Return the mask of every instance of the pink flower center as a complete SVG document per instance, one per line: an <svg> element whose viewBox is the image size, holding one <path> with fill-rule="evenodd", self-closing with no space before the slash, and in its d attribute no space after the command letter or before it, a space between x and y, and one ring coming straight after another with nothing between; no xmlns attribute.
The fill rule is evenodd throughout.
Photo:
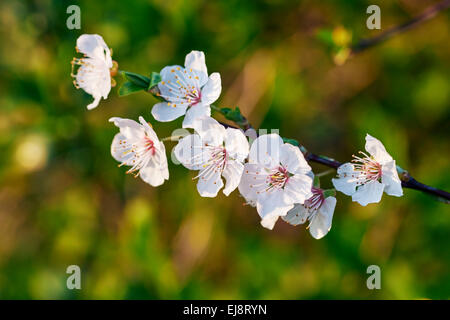
<svg viewBox="0 0 450 320"><path fill-rule="evenodd" d="M169 71L174 74L172 80L164 80L159 83L163 86L168 90L163 90L164 94L162 93L157 93L157 95L163 98L167 101L169 106L176 107L180 104L186 104L190 107L194 106L201 102L201 92L200 88L199 77L196 72L191 69L186 69L179 67L177 67Z"/></svg>
<svg viewBox="0 0 450 320"><path fill-rule="evenodd" d="M226 166L228 158L226 149L222 146L214 146L206 145L201 148L207 152L203 152L191 158L191 163L202 163L203 170L201 170L197 176L192 179L195 179L199 178L207 180L214 176L218 172L222 173ZM202 158L206 157L206 159Z"/></svg>
<svg viewBox="0 0 450 320"><path fill-rule="evenodd" d="M283 189L290 178L293 175L287 171L287 169L279 165L276 169L263 168L263 173L258 170L254 172L246 171L245 173L253 176L255 183L248 186L251 188L255 188L256 194L269 193L276 190Z"/></svg>
<svg viewBox="0 0 450 320"><path fill-rule="evenodd" d="M152 156L155 155L156 151L156 149L154 145L154 142L147 136L145 136L144 141L144 147L145 151L150 153Z"/></svg>
<svg viewBox="0 0 450 320"><path fill-rule="evenodd" d="M129 174L134 173L135 177L139 176L139 170L144 167L150 162L157 152L154 142L146 135L145 135L143 139L139 141L132 143L128 140L120 140L118 148L122 152L123 160L119 166L127 165L132 167L125 173Z"/></svg>
<svg viewBox="0 0 450 320"><path fill-rule="evenodd" d="M354 170L359 173L358 177L357 177L359 181L358 184L364 184L370 181L379 181L382 176L382 166L370 156L365 153L360 151L363 156L364 157L360 157L353 155L353 161Z"/></svg>
<svg viewBox="0 0 450 320"><path fill-rule="evenodd" d="M194 106L200 102L201 100L201 91L198 89L194 89L185 94L185 98L187 99L190 106Z"/></svg>
<svg viewBox="0 0 450 320"><path fill-rule="evenodd" d="M325 199L324 197L323 190L319 188L312 187L312 191L313 195L308 199L304 202L304 207L307 208L309 212L317 211L322 205Z"/></svg>
<svg viewBox="0 0 450 320"><path fill-rule="evenodd" d="M279 166L278 168L271 173L268 177L268 189L279 189L284 188L289 179L290 175L286 168Z"/></svg>

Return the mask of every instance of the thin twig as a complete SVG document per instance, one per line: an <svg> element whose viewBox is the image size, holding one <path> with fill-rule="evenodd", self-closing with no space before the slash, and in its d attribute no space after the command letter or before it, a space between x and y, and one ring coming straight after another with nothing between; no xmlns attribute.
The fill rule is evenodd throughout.
<svg viewBox="0 0 450 320"><path fill-rule="evenodd" d="M335 169L334 171L334 168L330 168L332 169L329 169L323 172L321 172L317 174L315 174L315 177L322 177L332 173L334 173Z"/></svg>
<svg viewBox="0 0 450 320"><path fill-rule="evenodd" d="M431 7L427 9L421 14L415 17L409 21L405 23L387 30L379 35L372 38L362 40L353 46L351 48L351 54L353 55L369 48L376 45L381 42L385 41L395 35L406 31L432 18L442 11L450 7L450 0L444 0Z"/></svg>
<svg viewBox="0 0 450 320"><path fill-rule="evenodd" d="M399 174L399 178L401 179L402 187L416 190L424 192L437 197L444 201L446 203L450 203L450 193L424 184L419 182L409 175L408 171L402 169L398 166L397 170ZM307 161L322 164L322 165L336 169L343 164L343 163L325 156L316 155L306 150L303 146L299 146ZM226 127L237 128L225 123L219 122ZM247 119L244 117L247 123L250 125Z"/></svg>
<svg viewBox="0 0 450 320"><path fill-rule="evenodd" d="M178 141L185 136L181 135L178 135L176 136L172 136L166 137L161 139L161 141Z"/></svg>

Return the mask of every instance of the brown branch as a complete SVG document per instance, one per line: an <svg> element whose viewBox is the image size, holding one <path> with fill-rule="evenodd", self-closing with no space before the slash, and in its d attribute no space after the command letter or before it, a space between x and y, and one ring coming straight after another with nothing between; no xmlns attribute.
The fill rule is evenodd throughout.
<svg viewBox="0 0 450 320"><path fill-rule="evenodd" d="M437 197L441 199L446 203L450 203L450 193L424 184L419 182L409 175L408 171L407 171L397 166L397 169L403 188L407 188L416 190L421 191L426 193ZM310 162L318 163L331 168L336 169L343 164L338 161L325 156L316 155L306 150L303 146L298 146L304 155L306 160ZM247 119L243 116L241 117L245 120L246 126L238 126L242 129L246 130L252 127ZM220 123L226 127L236 128L237 127L221 122Z"/></svg>
<svg viewBox="0 0 450 320"><path fill-rule="evenodd" d="M362 40L353 46L351 48L351 55L353 55L376 45L390 38L395 35L406 31L418 25L423 23L436 16L440 12L450 7L450 0L444 0L431 7L427 9L421 14L415 17L409 21L405 23L387 30L379 35L372 38Z"/></svg>

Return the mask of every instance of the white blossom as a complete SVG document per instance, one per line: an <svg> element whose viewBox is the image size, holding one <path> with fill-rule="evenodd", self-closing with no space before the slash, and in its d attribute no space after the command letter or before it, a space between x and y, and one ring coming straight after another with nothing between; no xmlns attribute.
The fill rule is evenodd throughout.
<svg viewBox="0 0 450 320"><path fill-rule="evenodd" d="M244 167L243 162L248 157L249 147L246 137L241 130L232 128L226 128L210 117L202 117L194 120L192 125L196 133L187 136L181 139L175 148L174 152L177 159L188 169L199 171L198 175L193 179L198 179L197 188L200 195L204 197L215 197L223 186L222 176L226 181L225 187L222 192L227 196L236 189L240 181Z"/></svg>
<svg viewBox="0 0 450 320"><path fill-rule="evenodd" d="M355 156L351 163L346 163L339 167L337 171L338 178L332 179L333 184L337 190L347 195L352 196L352 200L364 206L370 203L378 203L381 199L383 191L390 195L399 197L403 195L401 184L397 171L395 160L389 155L381 142L377 139L367 134L365 148L368 153L360 152L362 156Z"/></svg>
<svg viewBox="0 0 450 320"><path fill-rule="evenodd" d="M89 110L96 108L102 97L106 100L111 89L111 83L112 81L110 68L113 68L113 62L111 56L111 52L101 36L96 34L82 34L77 40L76 51L84 54L84 58L73 58L72 63L72 77L74 77L74 84L76 88L80 88L93 97L94 101L86 107ZM75 64L79 66L76 74L74 74L74 68Z"/></svg>
<svg viewBox="0 0 450 320"><path fill-rule="evenodd" d="M249 160L245 165L244 172L239 186L239 190L249 204L256 206L257 211L261 218L261 223L265 228L272 229L280 216L284 216L297 202L301 204L312 195L311 191L313 179L309 175L311 172L311 168L298 148L288 143L284 143L278 134L269 134L258 137L253 143L250 149Z"/></svg>
<svg viewBox="0 0 450 320"><path fill-rule="evenodd" d="M133 120L114 117L108 120L114 123L120 129L120 133L116 134L111 145L111 153L114 158L121 163L119 166L125 165L131 167L126 173L133 173L135 177L140 176L143 181L155 187L163 184L169 177L168 167L164 144L158 138L151 126L145 121L143 117L139 117L139 123Z"/></svg>
<svg viewBox="0 0 450 320"><path fill-rule="evenodd" d="M315 239L319 239L325 236L331 228L333 216L336 204L336 198L332 196L325 197L323 189L313 187L312 190L313 195L302 204L297 204L286 214L288 215L282 217L283 220L293 225L297 225L302 224L308 221L310 222L308 228L311 234Z"/></svg>
<svg viewBox="0 0 450 320"><path fill-rule="evenodd" d="M166 122L174 120L184 115L183 128L192 128L193 122L196 118L212 115L210 105L217 100L221 92L221 79L219 73L213 73L208 77L207 68L205 62L205 56L203 52L199 51L193 51L186 56L184 68L176 65L164 67L160 73L161 77L161 81L158 85L159 91L158 95L166 101L155 104L152 110L152 114L156 120Z"/></svg>

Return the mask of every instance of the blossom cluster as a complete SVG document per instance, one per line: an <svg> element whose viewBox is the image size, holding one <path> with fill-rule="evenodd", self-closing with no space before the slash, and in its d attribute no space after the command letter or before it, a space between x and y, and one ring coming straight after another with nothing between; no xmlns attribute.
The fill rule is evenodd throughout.
<svg viewBox="0 0 450 320"><path fill-rule="evenodd" d="M255 208L261 219L261 226L271 230L280 217L289 224L297 225L309 222L309 231L314 238L319 239L325 236L331 228L336 202L335 189L325 190L320 188L319 181L299 148L285 141L276 133L253 135L250 143L242 129L226 127L211 117L211 105L219 98L222 89L220 73L208 74L204 52L194 50L186 56L184 66L174 65L163 68L160 73L160 80L157 84L156 96L162 101L153 106L151 113L155 121L168 122L184 116L182 127L193 131L180 139L174 149L174 155L185 168L196 172L195 178L199 195L203 197L216 197L220 190L227 196L237 189L247 203ZM402 189L395 162L379 140L367 134L365 148L367 152L340 166L337 171L337 177L332 179L333 187L363 205L380 202L383 192L396 197L402 196ZM159 139L152 126L140 116L138 121L114 117L109 120L120 129L111 142L111 155L123 166L130 167L127 171L154 187L162 185L169 177L167 158L163 139ZM114 68L110 50L100 35L81 35L77 41L77 49L86 56L71 63L79 66L74 83L93 97L95 101L89 105L88 109L96 108L102 96L106 100L113 82Z"/></svg>

